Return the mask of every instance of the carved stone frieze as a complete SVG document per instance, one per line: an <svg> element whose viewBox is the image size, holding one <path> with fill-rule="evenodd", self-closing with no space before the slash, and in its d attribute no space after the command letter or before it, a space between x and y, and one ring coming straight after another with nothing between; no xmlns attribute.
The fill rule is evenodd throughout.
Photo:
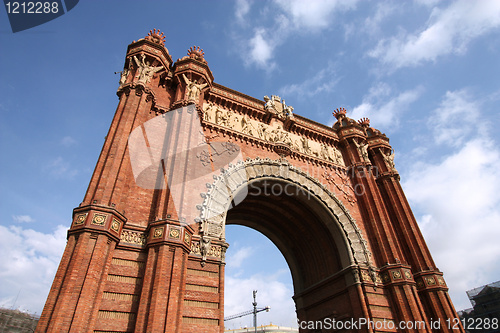
<svg viewBox="0 0 500 333"><path fill-rule="evenodd" d="M121 243L136 245L143 247L146 245L147 241L147 234L143 232L134 231L128 230L123 230L121 236L120 244Z"/></svg>
<svg viewBox="0 0 500 333"><path fill-rule="evenodd" d="M201 255L203 261L206 261L207 257L212 257L220 259L223 259L224 250L221 246L213 245L210 239L206 237L198 241L193 241L191 245L191 249L190 254Z"/></svg>
<svg viewBox="0 0 500 333"><path fill-rule="evenodd" d="M311 140L305 137L288 131L284 129L282 123L277 121L269 125L233 111L224 108L211 102L204 104L202 109L204 122L209 122L264 141L273 144L287 145L292 150L307 155L315 157L340 166L345 166L344 160L341 152L335 146ZM291 112L290 108L287 113Z"/></svg>
<svg viewBox="0 0 500 333"><path fill-rule="evenodd" d="M196 241L193 241L191 244L191 254L201 255L201 253L200 242Z"/></svg>

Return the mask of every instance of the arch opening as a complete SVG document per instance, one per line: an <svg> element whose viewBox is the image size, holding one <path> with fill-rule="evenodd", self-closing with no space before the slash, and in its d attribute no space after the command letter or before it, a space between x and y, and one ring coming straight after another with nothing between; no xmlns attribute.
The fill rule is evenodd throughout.
<svg viewBox="0 0 500 333"><path fill-rule="evenodd" d="M293 286L290 268L282 254L273 242L261 232L246 226L232 224L226 226L226 239L231 244L227 250L225 258L226 262L224 276L224 316L228 317L251 310L253 305L253 290L257 290L256 300L258 308L270 307L270 311L260 311L257 316L257 326L277 325L281 327L288 327L297 328L297 318L293 296ZM236 329L253 326L253 316L250 314L245 316L235 318L224 322L225 329Z"/></svg>
<svg viewBox="0 0 500 333"><path fill-rule="evenodd" d="M285 259L291 271L295 295L299 294L308 288L337 273L350 264L347 245L341 231L334 222L335 218L313 194L306 189L285 180L267 177L249 181L247 197L240 203L227 212L225 223L246 226L258 231L264 235L275 244Z"/></svg>
<svg viewBox="0 0 500 333"><path fill-rule="evenodd" d="M360 230L346 208L324 185L315 178L288 163L286 159L274 160L256 158L237 163L223 170L212 184L207 184L208 192L202 195L204 199L203 204L199 205L202 241L213 239L225 241L225 225L235 224L249 227L263 234L273 242L285 258L292 276L295 307L297 317L300 321L309 320L320 320L338 313L342 316L362 316L358 280L360 267L371 267L370 253Z"/></svg>

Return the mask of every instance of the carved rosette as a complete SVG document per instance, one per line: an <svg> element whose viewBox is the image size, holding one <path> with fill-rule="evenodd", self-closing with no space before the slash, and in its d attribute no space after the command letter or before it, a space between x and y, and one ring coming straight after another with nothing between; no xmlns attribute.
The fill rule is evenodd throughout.
<svg viewBox="0 0 500 333"><path fill-rule="evenodd" d="M367 284L371 284L375 286L382 283L382 281L381 277L377 271L372 267L364 267L364 266L360 268L361 274L361 282Z"/></svg>
<svg viewBox="0 0 500 333"><path fill-rule="evenodd" d="M408 284L406 283L414 284L419 282L414 277L409 266L393 265L387 266L389 267L384 267L380 273L381 280L384 285L393 284Z"/></svg>

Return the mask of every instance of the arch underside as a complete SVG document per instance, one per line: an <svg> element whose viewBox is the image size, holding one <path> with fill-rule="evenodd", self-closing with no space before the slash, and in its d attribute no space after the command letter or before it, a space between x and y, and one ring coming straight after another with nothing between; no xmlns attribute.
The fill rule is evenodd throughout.
<svg viewBox="0 0 500 333"><path fill-rule="evenodd" d="M313 300L346 288L346 280L342 275L354 268L364 266L371 266L371 256L356 222L338 199L316 179L290 164L285 159L275 160L257 158L231 165L218 176L205 195L203 205L198 207L201 211L202 237L225 240L224 228L226 224L236 224L250 227L264 234L277 246L284 256L291 270L298 314L309 301L301 302L302 296L307 295Z"/></svg>
<svg viewBox="0 0 500 333"><path fill-rule="evenodd" d="M333 226L322 222L329 217L326 211L317 200L308 197L308 193L303 191L294 184L281 180L266 177L249 182L250 191L242 202L228 211L225 224L233 224L247 226L260 232L266 236L274 243L284 256L291 270L296 292L304 289L340 271L344 265L349 265L349 257L343 244L343 237L333 237L338 231L330 230ZM277 194L284 188L287 193ZM340 250L336 245L340 241L341 246Z"/></svg>

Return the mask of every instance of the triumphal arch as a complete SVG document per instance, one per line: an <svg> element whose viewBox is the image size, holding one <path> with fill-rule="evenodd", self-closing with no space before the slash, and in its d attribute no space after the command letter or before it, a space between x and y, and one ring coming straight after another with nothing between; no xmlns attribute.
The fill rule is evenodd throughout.
<svg viewBox="0 0 500 333"><path fill-rule="evenodd" d="M459 325L452 325L458 318L449 296L443 274L436 267L401 187L389 139L365 119L355 120L348 118L343 107L334 110L335 122L332 128L304 118L276 94L257 99L216 83L201 48L192 46L186 55L174 62L164 43L164 35L156 30L129 45L117 92L119 103L83 202L74 210L66 247L37 328L36 332L223 332L225 251L228 247L224 232L226 223L250 226L266 235L282 252L291 270L297 318L304 322L334 321L347 323L363 318L373 323L350 331L371 332L464 332ZM422 321L426 324L402 330L398 324ZM302 332L334 331L308 326L300 328Z"/></svg>

